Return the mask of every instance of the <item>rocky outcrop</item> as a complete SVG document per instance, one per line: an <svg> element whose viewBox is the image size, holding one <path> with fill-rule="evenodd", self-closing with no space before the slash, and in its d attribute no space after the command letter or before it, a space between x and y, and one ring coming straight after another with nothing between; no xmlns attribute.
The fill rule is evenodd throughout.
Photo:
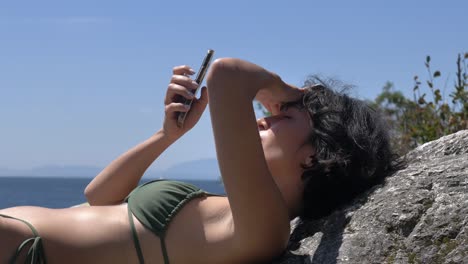
<svg viewBox="0 0 468 264"><path fill-rule="evenodd" d="M407 156L408 166L387 178L385 184L375 187L363 196L359 197L349 206L318 221L302 222L298 219L294 220L290 243L286 252L275 264L305 263L468 263L468 129L425 144L410 152Z"/></svg>

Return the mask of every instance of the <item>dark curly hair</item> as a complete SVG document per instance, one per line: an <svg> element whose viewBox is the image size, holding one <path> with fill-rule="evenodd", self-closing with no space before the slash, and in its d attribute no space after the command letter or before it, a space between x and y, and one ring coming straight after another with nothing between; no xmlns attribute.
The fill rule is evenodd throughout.
<svg viewBox="0 0 468 264"><path fill-rule="evenodd" d="M342 91L337 91L329 86L348 87L340 82L330 79L322 79L316 76L311 76L305 83L303 88L307 89L303 99L303 105L310 115L313 122L313 129L307 142L315 147L315 153L312 157L311 165L303 165L305 171L302 176L305 187L303 197L303 209L300 215L302 219L317 219L327 215L348 202L358 195L376 184L381 183L384 178L392 170L392 162L396 158L391 149L387 126L379 113L363 101L349 97L346 93L347 88Z"/></svg>

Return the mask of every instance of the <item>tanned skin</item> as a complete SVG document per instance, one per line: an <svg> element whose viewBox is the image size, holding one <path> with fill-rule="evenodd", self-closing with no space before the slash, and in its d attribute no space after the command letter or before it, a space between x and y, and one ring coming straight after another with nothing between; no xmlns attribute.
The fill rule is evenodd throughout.
<svg viewBox="0 0 468 264"><path fill-rule="evenodd" d="M165 118L161 129L144 141L115 159L86 187L85 194L91 206L56 209L26 206L3 209L0 213L24 219L36 227L42 239L48 263L138 263L127 214L127 204L122 201L137 185L147 168L169 147L197 124L209 101L211 117L215 139L217 156L227 195L226 197L203 197L192 200L183 207L169 225L166 241L170 263L246 263L270 260L284 250L289 239L290 219L296 216L300 203L302 164L313 150L297 143L286 145L283 134L302 126L308 129L307 116L294 110L284 114L279 110L281 103L300 99L303 91L283 82L279 76L257 65L238 59L224 58L214 61L207 77L207 89L203 87L200 98L196 98L188 92L197 86L190 77L194 72L188 65L175 67L164 102L165 108ZM21 242L33 235L26 225L18 221L0 217L0 263L6 263ZM159 239L134 218L145 261L149 263L164 263ZM183 127L177 127L177 112L189 111L175 99L178 95L194 100ZM273 117L256 120L252 103L255 98L273 113ZM24 251L19 260L24 261ZM287 173L280 168L288 168ZM306 134L298 136L306 138Z"/></svg>

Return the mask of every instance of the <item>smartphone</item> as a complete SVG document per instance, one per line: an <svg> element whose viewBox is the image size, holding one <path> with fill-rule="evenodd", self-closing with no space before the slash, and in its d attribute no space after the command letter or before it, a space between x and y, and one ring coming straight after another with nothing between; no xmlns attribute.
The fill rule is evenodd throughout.
<svg viewBox="0 0 468 264"><path fill-rule="evenodd" d="M197 74L195 81L198 85L197 89L192 90L192 94L196 94L197 90L201 87L203 80L208 69L210 63L214 54L214 50L210 49L209 49ZM177 125L180 127L182 127L184 123L186 116L188 112L179 112L178 116ZM194 100L183 98L183 103L186 105L191 106L193 101Z"/></svg>

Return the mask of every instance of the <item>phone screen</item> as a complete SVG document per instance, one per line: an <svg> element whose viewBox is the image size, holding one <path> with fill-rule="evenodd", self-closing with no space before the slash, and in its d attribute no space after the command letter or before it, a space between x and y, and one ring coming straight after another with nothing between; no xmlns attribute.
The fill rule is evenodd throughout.
<svg viewBox="0 0 468 264"><path fill-rule="evenodd" d="M213 56L214 52L214 50L209 49L206 55L198 72L195 80L198 84L198 85L197 89L193 90L193 94L196 94L197 90L200 88ZM179 112L178 117L177 123L179 127L182 127L188 112ZM193 100L188 99L184 98L183 103L186 105L191 106Z"/></svg>

